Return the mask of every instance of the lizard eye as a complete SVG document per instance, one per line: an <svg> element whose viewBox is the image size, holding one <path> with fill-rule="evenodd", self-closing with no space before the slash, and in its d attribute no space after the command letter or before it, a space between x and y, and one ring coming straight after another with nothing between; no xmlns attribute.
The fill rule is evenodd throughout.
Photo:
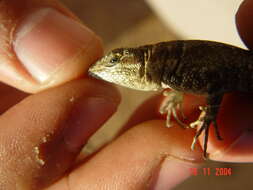
<svg viewBox="0 0 253 190"><path fill-rule="evenodd" d="M115 65L119 60L119 58L117 57L113 57L108 63L106 66L111 67Z"/></svg>
<svg viewBox="0 0 253 190"><path fill-rule="evenodd" d="M117 57L113 57L110 61L110 63L114 63L118 62L119 58Z"/></svg>

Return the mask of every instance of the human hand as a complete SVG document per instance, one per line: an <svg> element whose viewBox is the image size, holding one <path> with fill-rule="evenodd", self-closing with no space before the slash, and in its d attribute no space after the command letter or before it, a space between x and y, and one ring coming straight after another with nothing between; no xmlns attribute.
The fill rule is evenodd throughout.
<svg viewBox="0 0 253 190"><path fill-rule="evenodd" d="M182 181L191 175L190 168L198 167L202 160L201 148L197 144L195 152L189 149L195 130L183 130L176 124L171 128L164 127L164 121L158 119L156 109L160 102L159 96L150 100L139 108L123 129L121 136L77 166L74 162L81 148L92 134L115 112L120 99L117 91L111 86L100 81L96 81L85 78L73 81L56 88L45 90L50 87L59 85L75 78L86 72L90 64L101 55L102 50L99 41L94 34L87 31L81 34L92 37L92 43L84 40L80 43L69 44L61 38L60 34L46 31L51 24L42 27L44 35L35 34L36 40L32 38L20 51L25 52L25 56L19 55L17 47L11 48L13 43L19 43L13 38L9 38L11 30L19 17L36 6L54 7L73 18L74 16L58 4L51 1L14 1L10 2L6 0L2 10L10 10L10 12L0 11L1 16L10 23L6 26L7 30L0 30L3 40L7 38L11 42L0 49L6 70L0 70L2 81L24 91L35 92L44 91L26 98L22 102L16 103L27 95L3 85L0 89L5 90L1 95L1 99L8 97L7 101L0 102L0 106L2 115L0 119L0 176L0 189L39 189L46 186L50 189L142 189L151 188L169 189ZM243 129L238 129L238 123L247 121L245 127L250 125L251 101L248 96L242 98L229 94L225 99L218 120L224 141L216 141L212 129L209 145L212 159L219 158L224 161L232 161L229 157L221 157L213 152L219 151L227 155L240 156L242 151L246 156L241 159L252 159L250 151L244 149L230 148L228 153L225 149L236 140ZM184 111L190 119L196 117L196 108L203 103L203 99L198 99L191 96L186 96ZM43 50L50 50L46 55L51 52L51 56L39 55L42 51L36 54L36 48L27 44L43 41ZM59 60L62 65L55 66L64 69L55 69L51 74L51 64ZM31 76L25 71L30 66L37 63L42 65L29 70ZM76 54L82 46L84 52L76 58ZM27 52L33 52L32 60L26 57ZM42 66L48 61L50 68ZM21 78L23 82L18 82L17 78Z"/></svg>

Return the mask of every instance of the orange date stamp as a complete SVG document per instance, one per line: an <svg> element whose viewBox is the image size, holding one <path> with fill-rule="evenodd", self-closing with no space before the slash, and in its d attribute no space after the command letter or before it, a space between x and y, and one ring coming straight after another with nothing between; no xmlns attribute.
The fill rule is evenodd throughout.
<svg viewBox="0 0 253 190"><path fill-rule="evenodd" d="M214 168L206 167L204 168L190 168L190 172L192 176L196 176L200 175L205 176L231 176L232 174L232 168L226 168L218 167Z"/></svg>

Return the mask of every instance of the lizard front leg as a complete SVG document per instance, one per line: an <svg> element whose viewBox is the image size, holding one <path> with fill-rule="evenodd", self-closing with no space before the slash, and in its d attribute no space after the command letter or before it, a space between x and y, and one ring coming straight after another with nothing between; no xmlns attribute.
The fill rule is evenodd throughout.
<svg viewBox="0 0 253 190"><path fill-rule="evenodd" d="M177 112L179 111L183 119L185 119L185 117L182 109L183 95L183 94L184 93L173 90L169 91L164 90L163 94L165 97L165 99L162 104L159 111L162 115L163 114L167 113L166 124L167 127L171 127L171 116L173 115L175 120L176 120L179 125L184 128L188 128L188 126L181 121L178 116Z"/></svg>
<svg viewBox="0 0 253 190"><path fill-rule="evenodd" d="M192 143L191 148L193 150L197 140L203 131L205 131L204 142L204 156L206 159L207 155L207 147L209 131L210 124L213 123L213 124L215 128L215 132L217 139L222 140L222 139L219 133L218 126L216 120L220 105L222 100L223 94L222 95L218 94L212 94L207 96L207 106L205 107L200 107L200 108L202 111L199 118L196 122L191 123L190 125L192 128L198 126L200 126L200 129L197 131Z"/></svg>

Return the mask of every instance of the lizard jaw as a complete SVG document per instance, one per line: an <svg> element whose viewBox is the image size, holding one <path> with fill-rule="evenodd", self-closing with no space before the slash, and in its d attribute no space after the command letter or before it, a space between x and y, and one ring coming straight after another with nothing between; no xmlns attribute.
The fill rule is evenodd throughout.
<svg viewBox="0 0 253 190"><path fill-rule="evenodd" d="M91 71L91 69L88 70L88 75L93 77L97 79L103 80L100 76Z"/></svg>

